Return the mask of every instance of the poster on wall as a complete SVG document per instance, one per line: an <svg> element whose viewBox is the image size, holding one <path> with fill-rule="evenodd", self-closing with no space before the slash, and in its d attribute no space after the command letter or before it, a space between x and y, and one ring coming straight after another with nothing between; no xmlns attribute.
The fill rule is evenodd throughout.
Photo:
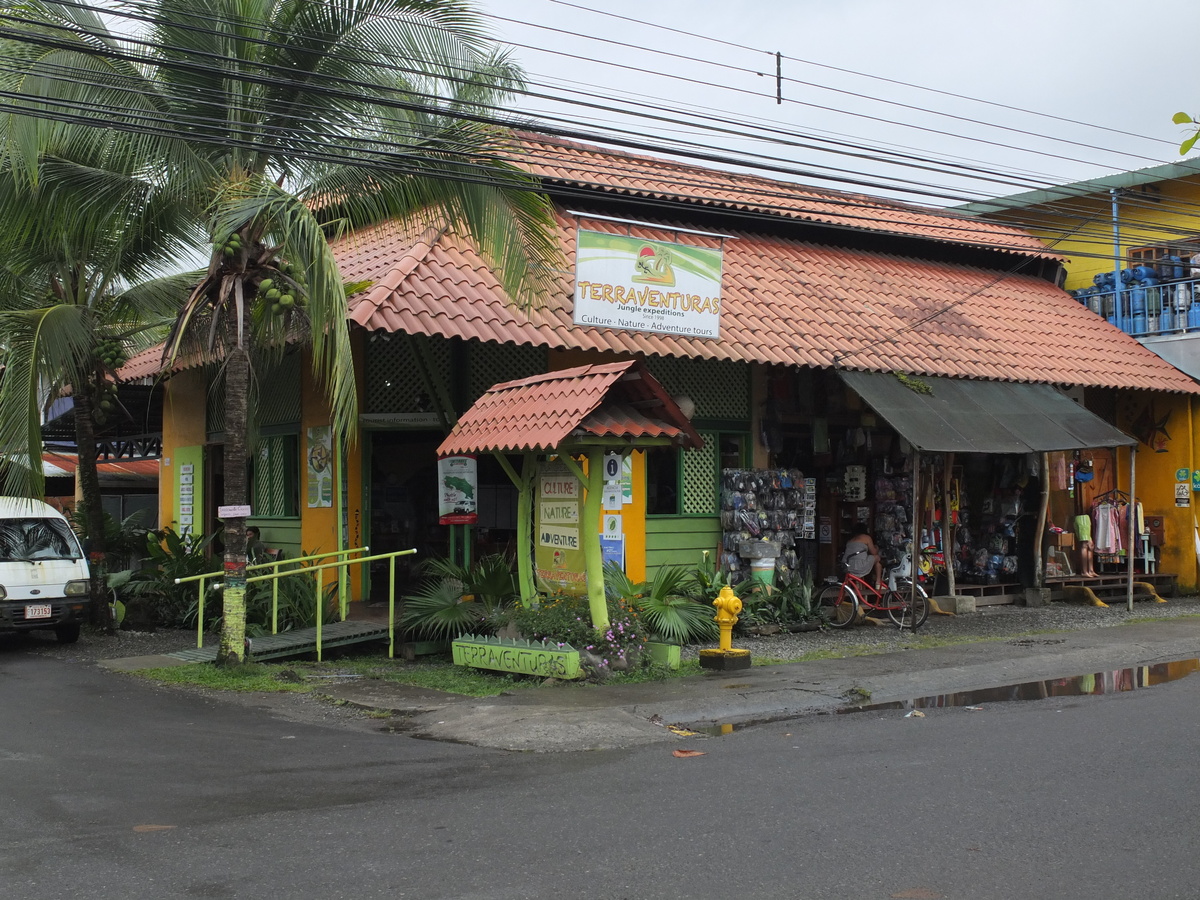
<svg viewBox="0 0 1200 900"><path fill-rule="evenodd" d="M438 486L439 524L476 524L478 517L478 492L477 459L472 455L458 455L439 458L437 462Z"/></svg>
<svg viewBox="0 0 1200 900"><path fill-rule="evenodd" d="M333 506L332 439L331 426L315 426L307 429L307 507L312 508L327 508Z"/></svg>
<svg viewBox="0 0 1200 900"><path fill-rule="evenodd" d="M580 539L582 494L581 483L560 460L544 462L540 467L537 481L535 569L538 578L548 589L580 594L586 592L585 561Z"/></svg>
<svg viewBox="0 0 1200 900"><path fill-rule="evenodd" d="M719 338L723 257L722 250L578 229L577 238L576 273L574 301L574 324L707 338Z"/></svg>

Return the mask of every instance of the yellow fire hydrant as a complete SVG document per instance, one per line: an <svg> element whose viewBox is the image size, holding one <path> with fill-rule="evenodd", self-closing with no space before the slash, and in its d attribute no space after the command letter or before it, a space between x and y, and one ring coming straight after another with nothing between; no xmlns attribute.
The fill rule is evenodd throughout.
<svg viewBox="0 0 1200 900"><path fill-rule="evenodd" d="M730 586L726 585L721 590L717 598L712 603L718 609L715 618L720 630L719 647L720 651L728 651L732 649L732 629L738 620L738 616L742 610L743 605Z"/></svg>
<svg viewBox="0 0 1200 900"><path fill-rule="evenodd" d="M743 607L742 603L730 586L725 585L713 603L717 611L715 618L720 630L719 647L714 649L703 649L699 651L699 660L702 668L725 670L747 668L751 664L750 651L732 648L732 629Z"/></svg>

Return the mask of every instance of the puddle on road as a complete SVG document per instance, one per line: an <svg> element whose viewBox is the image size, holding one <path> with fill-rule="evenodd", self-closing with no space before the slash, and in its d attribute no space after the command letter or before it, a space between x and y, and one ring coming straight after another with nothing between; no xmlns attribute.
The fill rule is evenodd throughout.
<svg viewBox="0 0 1200 900"><path fill-rule="evenodd" d="M1038 700L1054 697L1066 697L1110 694L1134 691L1180 679L1200 671L1200 657L1150 665L1112 670L1084 675L1030 682L963 692L943 694L887 703L848 706L837 710L839 714L899 709L916 709L973 706L998 702Z"/></svg>

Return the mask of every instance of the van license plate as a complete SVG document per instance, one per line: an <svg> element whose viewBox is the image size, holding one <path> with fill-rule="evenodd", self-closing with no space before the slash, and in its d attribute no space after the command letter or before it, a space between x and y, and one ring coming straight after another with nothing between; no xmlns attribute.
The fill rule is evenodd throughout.
<svg viewBox="0 0 1200 900"><path fill-rule="evenodd" d="M25 605L25 620L44 618L50 618L52 614L52 607L48 604L42 605Z"/></svg>

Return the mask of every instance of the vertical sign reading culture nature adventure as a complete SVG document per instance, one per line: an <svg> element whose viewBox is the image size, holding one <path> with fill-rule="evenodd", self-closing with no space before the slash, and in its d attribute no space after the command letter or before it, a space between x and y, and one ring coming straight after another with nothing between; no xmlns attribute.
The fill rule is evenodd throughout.
<svg viewBox="0 0 1200 900"><path fill-rule="evenodd" d="M574 324L705 338L719 338L723 256L720 250L590 231L579 229L577 235L576 276L574 303Z"/></svg>
<svg viewBox="0 0 1200 900"><path fill-rule="evenodd" d="M541 464L537 484L535 568L537 577L549 588L579 595L586 591L585 562L580 538L582 493L581 483L561 461L553 460Z"/></svg>

